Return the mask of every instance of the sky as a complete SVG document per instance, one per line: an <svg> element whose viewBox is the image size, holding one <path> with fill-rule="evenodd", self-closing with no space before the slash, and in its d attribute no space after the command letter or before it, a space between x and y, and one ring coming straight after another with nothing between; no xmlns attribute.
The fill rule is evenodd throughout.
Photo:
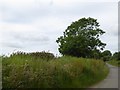
<svg viewBox="0 0 120 90"><path fill-rule="evenodd" d="M56 42L57 38L63 35L63 33L67 27L68 26L73 22L85 17L87 18L90 17L97 19L100 25L100 28L106 32L105 34L100 37L101 41L106 43L107 44L105 48L105 50L109 50L113 53L118 51L118 0L67 0L0 0L0 45L1 49L0 50L0 54L4 54L8 55L14 52L19 51L29 52L44 51L50 52L55 54L56 55L60 55L58 48L59 47L57 43Z"/></svg>

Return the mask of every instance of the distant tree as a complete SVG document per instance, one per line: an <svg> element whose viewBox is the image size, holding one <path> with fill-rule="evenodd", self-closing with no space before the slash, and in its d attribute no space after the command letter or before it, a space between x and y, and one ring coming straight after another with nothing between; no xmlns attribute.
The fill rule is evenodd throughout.
<svg viewBox="0 0 120 90"><path fill-rule="evenodd" d="M102 52L102 59L105 61L107 61L111 59L112 53L108 50L104 50L106 51Z"/></svg>
<svg viewBox="0 0 120 90"><path fill-rule="evenodd" d="M92 18L88 17L90 18L84 18L77 20L79 21L71 22L73 23L69 26L67 28L63 33L64 33L64 35L59 37L56 41L59 45L59 52L63 55L68 55L80 57L89 57L91 58L96 57L94 56L99 54L97 53L101 51L99 50L103 50L106 44L100 41L99 36L105 33L105 32L98 27L100 26L99 23L98 24L97 19Z"/></svg>
<svg viewBox="0 0 120 90"><path fill-rule="evenodd" d="M120 60L120 50L119 52L115 52L112 57L112 59L116 60Z"/></svg>

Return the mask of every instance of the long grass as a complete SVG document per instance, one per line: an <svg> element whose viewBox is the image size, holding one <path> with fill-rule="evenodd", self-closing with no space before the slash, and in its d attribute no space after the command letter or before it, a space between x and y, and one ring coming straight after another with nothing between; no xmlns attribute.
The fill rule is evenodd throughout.
<svg viewBox="0 0 120 90"><path fill-rule="evenodd" d="M112 60L108 61L108 63L115 66L120 67L120 60Z"/></svg>
<svg viewBox="0 0 120 90"><path fill-rule="evenodd" d="M106 65L105 65L103 61L99 60L88 59L66 56L59 58L50 58L52 59L48 60L48 56L46 61L45 58L35 57L32 56L32 58L28 53L28 55L21 56L23 55L13 55L9 57L3 57L2 64L2 77L3 88L86 88L100 81L106 77L108 73L108 69Z"/></svg>

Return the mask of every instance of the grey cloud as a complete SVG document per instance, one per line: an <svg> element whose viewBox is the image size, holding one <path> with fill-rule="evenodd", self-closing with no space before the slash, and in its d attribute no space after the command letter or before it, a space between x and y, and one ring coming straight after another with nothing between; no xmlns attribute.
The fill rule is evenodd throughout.
<svg viewBox="0 0 120 90"><path fill-rule="evenodd" d="M19 43L17 42L11 42L7 41L9 42L1 42L2 47L7 47L12 48L16 48L20 49L24 47Z"/></svg>
<svg viewBox="0 0 120 90"><path fill-rule="evenodd" d="M27 34L22 33L20 34L15 34L14 32L13 36L15 39L20 41L27 42L48 42L50 39L46 36L35 34L31 34L27 33L29 34L25 33Z"/></svg>
<svg viewBox="0 0 120 90"><path fill-rule="evenodd" d="M28 49L33 48L40 46L38 47L44 47L44 46L49 44L50 38L46 36L39 34L39 32L34 33L32 32L20 32L22 33L18 32L20 33L16 32L12 32L12 31L8 33L4 32L3 34L5 35L6 33L6 36L2 36L3 40L0 42L2 46L2 48L8 47L9 48L21 49L30 48Z"/></svg>

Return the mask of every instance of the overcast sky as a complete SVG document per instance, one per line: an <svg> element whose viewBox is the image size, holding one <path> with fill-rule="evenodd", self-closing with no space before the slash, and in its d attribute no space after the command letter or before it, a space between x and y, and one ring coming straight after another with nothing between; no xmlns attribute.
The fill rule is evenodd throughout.
<svg viewBox="0 0 120 90"><path fill-rule="evenodd" d="M101 40L107 44L107 45L105 49L112 50L110 51L114 52L118 51L118 4L117 0L109 0L105 2L105 0L101 1L102 0L92 0L91 2L87 0L79 1L81 0L0 0L0 48L1 46L0 54L6 54L11 53L17 51L24 51L28 52L37 51L49 51L55 54L59 55L58 48L58 44L57 46L56 40L59 36L63 35L63 32L67 27L69 25L73 22L81 18L86 17L86 18L91 17L97 19L101 26L99 27L102 29L106 32L101 38Z"/></svg>

